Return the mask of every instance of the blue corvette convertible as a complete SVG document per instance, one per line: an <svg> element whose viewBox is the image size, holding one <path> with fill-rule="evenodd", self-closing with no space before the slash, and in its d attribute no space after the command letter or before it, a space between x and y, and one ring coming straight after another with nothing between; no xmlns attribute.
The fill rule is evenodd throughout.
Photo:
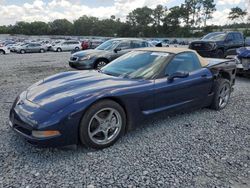
<svg viewBox="0 0 250 188"><path fill-rule="evenodd" d="M170 48L146 48L131 52L117 59L98 71L75 71L60 73L42 80L36 83L20 94L16 99L10 111L10 125L15 131L23 136L30 143L40 146L55 147L76 144L80 142L87 147L97 148L101 149L109 146L115 143L125 132L133 127L142 118L163 111L169 112L193 108L209 107L213 109L220 110L224 108L228 103L235 80L236 63L232 60L212 59L205 59L201 57L194 51L186 49Z"/></svg>

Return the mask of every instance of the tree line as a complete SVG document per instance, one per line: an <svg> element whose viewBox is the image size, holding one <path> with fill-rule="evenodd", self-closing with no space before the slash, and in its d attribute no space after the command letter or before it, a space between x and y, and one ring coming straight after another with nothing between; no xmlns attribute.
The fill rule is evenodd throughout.
<svg viewBox="0 0 250 188"><path fill-rule="evenodd" d="M126 18L126 21L122 21L113 15L108 19L99 19L96 17L88 16L84 15L76 20L72 23L66 19L57 19L51 22L47 23L39 21L35 21L30 23L22 21L15 23L17 24L6 26L0 26L0 34L14 34L37 35L74 35L85 36L134 37L189 37L202 35L205 33L210 32L214 29L222 29L224 26L207 26L207 21L213 18L212 16L214 11L216 11L216 5L214 0L185 0L185 2L179 6L175 6L170 8L159 5L154 9L147 7L138 8L129 13ZM237 25L240 21L242 22L247 15L247 12L238 7L232 9L227 18L235 22L232 27ZM244 27L249 29L249 23L243 23ZM199 31L194 34L195 30ZM246 28L246 32L249 32Z"/></svg>

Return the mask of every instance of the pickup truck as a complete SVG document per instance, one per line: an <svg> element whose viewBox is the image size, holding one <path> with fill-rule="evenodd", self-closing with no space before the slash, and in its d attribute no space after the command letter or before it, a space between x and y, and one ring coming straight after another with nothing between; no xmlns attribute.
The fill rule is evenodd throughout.
<svg viewBox="0 0 250 188"><path fill-rule="evenodd" d="M224 58L230 55L236 55L236 49L245 46L245 39L242 33L234 31L235 32L216 32L210 33L205 36L200 40L197 40L190 43L189 48L197 51L201 56L205 57Z"/></svg>

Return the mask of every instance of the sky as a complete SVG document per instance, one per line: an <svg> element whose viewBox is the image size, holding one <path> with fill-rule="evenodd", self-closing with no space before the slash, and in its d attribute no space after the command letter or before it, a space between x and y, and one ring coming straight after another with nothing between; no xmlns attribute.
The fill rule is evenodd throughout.
<svg viewBox="0 0 250 188"><path fill-rule="evenodd" d="M52 21L56 19L61 19L65 18L69 20L69 21L73 21L83 15L93 16L97 17L101 19L108 18L113 15L122 19L120 20L125 20L128 13L135 9L139 7L147 6L151 8L155 7L159 4L166 6L170 8L174 6L179 5L185 1L183 0L0 0L0 25L5 25L14 24L18 21L25 21L29 22L36 21L42 21L47 22ZM238 6L244 9L248 9L248 12L250 12L250 0L215 0L217 5L216 10L213 15L214 18L208 21L208 25L213 24L220 25L232 23L227 18L229 12L232 7Z"/></svg>

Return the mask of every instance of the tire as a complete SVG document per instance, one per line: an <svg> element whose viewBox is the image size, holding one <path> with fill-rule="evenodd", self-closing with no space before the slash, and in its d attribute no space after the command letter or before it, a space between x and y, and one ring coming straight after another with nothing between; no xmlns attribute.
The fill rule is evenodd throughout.
<svg viewBox="0 0 250 188"><path fill-rule="evenodd" d="M85 146L89 148L102 149L108 147L112 145L125 133L126 121L126 116L124 111L122 107L117 103L111 100L103 100L96 103L89 108L84 115L81 121L79 129L79 136L81 143Z"/></svg>
<svg viewBox="0 0 250 188"><path fill-rule="evenodd" d="M62 52L62 49L61 48L57 48L56 52L57 51L58 52Z"/></svg>
<svg viewBox="0 0 250 188"><path fill-rule="evenodd" d="M75 47L75 51L76 49L77 51L81 49L79 47Z"/></svg>
<svg viewBox="0 0 250 188"><path fill-rule="evenodd" d="M104 59L99 59L101 60L97 60L97 62L95 64L94 68L97 70L99 70L103 67L108 64L108 61Z"/></svg>
<svg viewBox="0 0 250 188"><path fill-rule="evenodd" d="M227 105L229 101L231 93L231 87L230 83L227 79L219 78L216 82L215 80L214 89L213 87L214 93L214 97L212 102L210 108L216 110L220 110L224 109ZM224 90L224 95L223 93ZM224 96L224 100L223 98ZM225 89L226 88L228 89ZM224 103L221 103L222 102Z"/></svg>
<svg viewBox="0 0 250 188"><path fill-rule="evenodd" d="M218 49L216 52L216 57L219 58L225 58L225 57L224 53L222 49Z"/></svg>
<svg viewBox="0 0 250 188"><path fill-rule="evenodd" d="M4 50L0 50L0 55L4 55L5 53L5 51Z"/></svg>
<svg viewBox="0 0 250 188"><path fill-rule="evenodd" d="M46 51L44 49L40 49L40 53L44 53Z"/></svg>
<svg viewBox="0 0 250 188"><path fill-rule="evenodd" d="M22 54L26 53L26 51L22 49L23 50L20 50L21 55Z"/></svg>

